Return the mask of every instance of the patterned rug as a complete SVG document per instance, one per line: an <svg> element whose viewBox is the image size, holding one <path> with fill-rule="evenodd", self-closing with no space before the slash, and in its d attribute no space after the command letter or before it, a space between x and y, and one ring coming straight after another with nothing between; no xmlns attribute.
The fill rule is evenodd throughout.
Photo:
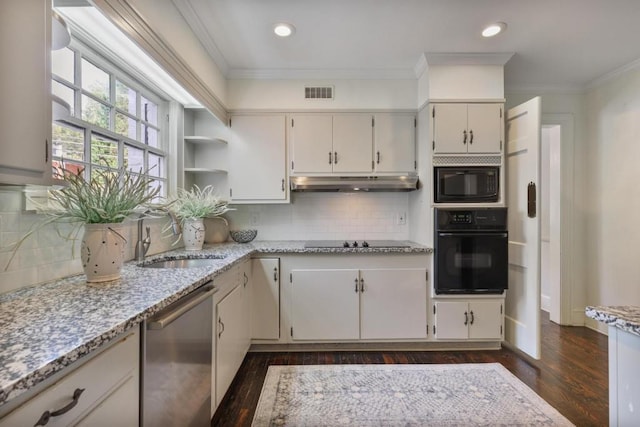
<svg viewBox="0 0 640 427"><path fill-rule="evenodd" d="M252 426L256 427L269 426L385 426L513 426L573 426L570 422L499 363L482 364L366 365L316 365L270 366L263 387Z"/></svg>

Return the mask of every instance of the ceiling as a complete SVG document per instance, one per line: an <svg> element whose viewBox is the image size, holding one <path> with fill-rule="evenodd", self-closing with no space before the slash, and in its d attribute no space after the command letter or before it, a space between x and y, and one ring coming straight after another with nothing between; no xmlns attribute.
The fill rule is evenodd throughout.
<svg viewBox="0 0 640 427"><path fill-rule="evenodd" d="M515 53L504 68L506 89L535 89L580 90L594 80L640 58L640 1L636 0L172 0L227 78L416 78L416 68L423 53ZM508 23L507 31L489 40L481 37L480 32L485 25L498 21ZM278 38L272 31L273 24L285 21L296 27L295 35L286 39Z"/></svg>

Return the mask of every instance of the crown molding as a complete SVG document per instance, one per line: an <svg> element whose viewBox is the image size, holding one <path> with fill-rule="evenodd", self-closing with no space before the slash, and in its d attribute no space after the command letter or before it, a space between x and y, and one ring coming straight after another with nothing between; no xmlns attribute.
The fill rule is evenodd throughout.
<svg viewBox="0 0 640 427"><path fill-rule="evenodd" d="M425 52L424 55L426 61L429 66L436 65L499 65L504 66L511 58L514 54L513 52L501 53L433 53Z"/></svg>
<svg viewBox="0 0 640 427"><path fill-rule="evenodd" d="M421 54L415 66L414 67L414 76L419 79L427 70L428 68L428 64L427 59L425 53Z"/></svg>
<svg viewBox="0 0 640 427"><path fill-rule="evenodd" d="M329 79L340 80L358 79L365 80L415 80L415 76L413 71L409 69L230 69L227 74L227 78L231 80L251 79L258 80L314 79L319 80L325 80Z"/></svg>
<svg viewBox="0 0 640 427"><path fill-rule="evenodd" d="M538 85L518 85L520 84L511 85L505 84L505 94L511 93L512 94L518 93L527 94L533 94L537 95L545 93L566 94L581 94L585 92L585 87L581 85L561 84L563 85L546 85L542 84Z"/></svg>
<svg viewBox="0 0 640 427"><path fill-rule="evenodd" d="M593 80L585 85L586 90L594 89L605 84L610 81L620 77L630 72L640 70L640 59L638 59L633 61L603 75Z"/></svg>

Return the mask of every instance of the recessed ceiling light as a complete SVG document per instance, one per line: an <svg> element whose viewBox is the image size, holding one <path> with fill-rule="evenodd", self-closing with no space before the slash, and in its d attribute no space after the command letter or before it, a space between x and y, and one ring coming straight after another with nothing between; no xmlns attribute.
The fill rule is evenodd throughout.
<svg viewBox="0 0 640 427"><path fill-rule="evenodd" d="M490 25L484 28L482 32L482 36L485 37L492 37L504 31L507 27L506 23L501 22L497 22Z"/></svg>
<svg viewBox="0 0 640 427"><path fill-rule="evenodd" d="M286 23L279 23L274 25L274 33L279 36L282 37L286 37L290 36L295 32L295 28L293 25Z"/></svg>

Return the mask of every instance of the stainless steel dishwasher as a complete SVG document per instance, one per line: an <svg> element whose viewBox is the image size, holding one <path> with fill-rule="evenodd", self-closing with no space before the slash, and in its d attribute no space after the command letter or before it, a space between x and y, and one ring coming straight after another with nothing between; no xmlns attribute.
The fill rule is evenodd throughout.
<svg viewBox="0 0 640 427"><path fill-rule="evenodd" d="M212 351L212 326L213 306L212 295L216 292L211 281L144 321L143 328L142 369L141 426L178 426L183 427L210 426Z"/></svg>

